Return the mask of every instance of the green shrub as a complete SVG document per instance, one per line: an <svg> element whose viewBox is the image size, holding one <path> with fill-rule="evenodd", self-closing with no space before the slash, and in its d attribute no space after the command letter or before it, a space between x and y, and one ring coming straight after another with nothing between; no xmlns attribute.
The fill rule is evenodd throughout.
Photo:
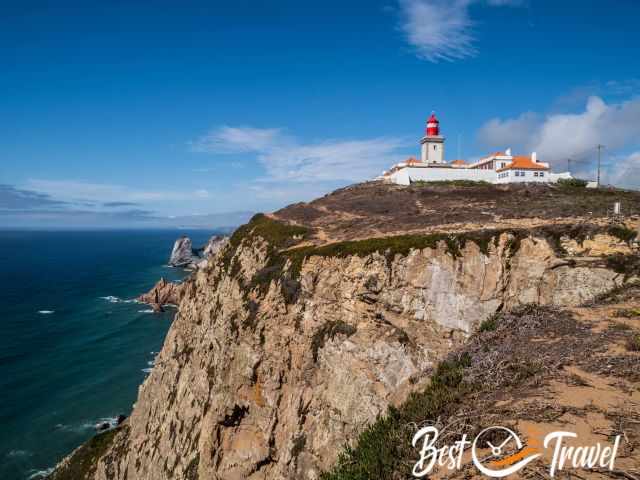
<svg viewBox="0 0 640 480"><path fill-rule="evenodd" d="M112 445L117 433L124 429L128 431L128 425L100 433L95 435L74 451L69 460L51 474L50 480L86 480L93 477L98 460L103 456Z"/></svg>
<svg viewBox="0 0 640 480"><path fill-rule="evenodd" d="M479 332L484 332L495 331L497 328L497 319L498 321L500 315L497 313L490 316L481 323L479 327Z"/></svg>
<svg viewBox="0 0 640 480"><path fill-rule="evenodd" d="M624 225L615 225L608 228L607 232L611 235L629 244L636 239L638 233L636 230L628 228Z"/></svg>
<svg viewBox="0 0 640 480"><path fill-rule="evenodd" d="M634 335L628 339L626 347L628 348L626 349L630 351L639 352L640 350L640 334L636 334Z"/></svg>
<svg viewBox="0 0 640 480"><path fill-rule="evenodd" d="M623 274L627 277L640 274L640 256L632 254L625 255L625 254L620 253L610 255L605 258L606 266L617 273Z"/></svg>
<svg viewBox="0 0 640 480"><path fill-rule="evenodd" d="M571 178L569 179L559 179L557 183L559 185L563 187L578 188L584 188L587 186L588 182L585 180L575 178Z"/></svg>
<svg viewBox="0 0 640 480"><path fill-rule="evenodd" d="M432 377L430 385L423 391L411 394L405 403L397 408L390 407L386 415L379 418L359 435L356 446L351 447L347 446L340 456L336 465L331 471L322 474L321 480L358 480L404 478L411 478L410 463L415 454L410 444L411 437L415 432L412 426L428 420L433 420L453 409L465 393L472 391L472 387L464 383L464 369L470 367L471 361L469 355L463 355L457 359L441 362Z"/></svg>

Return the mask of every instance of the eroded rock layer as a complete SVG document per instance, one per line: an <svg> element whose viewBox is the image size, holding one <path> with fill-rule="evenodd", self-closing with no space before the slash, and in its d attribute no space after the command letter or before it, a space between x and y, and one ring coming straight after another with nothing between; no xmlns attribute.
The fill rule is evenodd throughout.
<svg viewBox="0 0 640 480"><path fill-rule="evenodd" d="M495 312L526 304L575 306L634 279L633 252L625 242L604 232L578 237L557 235L552 238L537 231L502 232L463 239L443 236L395 239L386 243L337 245L328 249L304 250L304 229L280 227L264 216L241 228L207 265L184 283L178 313L151 373L140 389L134 412L87 471L87 479L237 479L316 478L334 463L342 446L391 405L402 403L411 392L423 388L433 367L451 350L461 345L478 324Z"/></svg>

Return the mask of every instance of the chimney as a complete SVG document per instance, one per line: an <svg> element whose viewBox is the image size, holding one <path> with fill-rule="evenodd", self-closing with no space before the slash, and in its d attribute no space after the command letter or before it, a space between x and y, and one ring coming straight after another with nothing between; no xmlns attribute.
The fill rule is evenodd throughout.
<svg viewBox="0 0 640 480"><path fill-rule="evenodd" d="M511 156L512 154L511 148L507 148L505 152L506 157L507 156Z"/></svg>
<svg viewBox="0 0 640 480"><path fill-rule="evenodd" d="M537 163L537 154L536 152L532 152L531 157L531 159L533 163Z"/></svg>

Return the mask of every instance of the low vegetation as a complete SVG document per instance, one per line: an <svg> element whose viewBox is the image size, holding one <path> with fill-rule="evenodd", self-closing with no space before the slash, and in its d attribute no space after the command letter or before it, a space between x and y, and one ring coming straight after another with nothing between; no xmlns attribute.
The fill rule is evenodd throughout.
<svg viewBox="0 0 640 480"><path fill-rule="evenodd" d="M592 219L609 217L615 201L621 202L624 215L640 215L640 192L606 188L591 189L561 184L545 185L522 184L496 185L473 182L418 182L405 186L375 182L369 182L341 189L308 203L298 203L275 212L275 218L312 228L321 228L327 237L338 241L377 236L384 234L392 235L403 231L436 228L446 229L447 225L464 223L480 225L491 223L499 225L513 219L535 218L541 220L557 221L564 218L573 220L577 217Z"/></svg>
<svg viewBox="0 0 640 480"><path fill-rule="evenodd" d="M609 227L607 231L610 235L619 239L620 240L630 244L635 240L638 234L636 230L628 228L624 225L614 225Z"/></svg>
<svg viewBox="0 0 640 480"><path fill-rule="evenodd" d="M622 274L627 278L629 278L640 274L640 259L639 255L618 253L607 256L605 260L606 266L617 273Z"/></svg>
<svg viewBox="0 0 640 480"><path fill-rule="evenodd" d="M576 178L572 178L568 179L559 179L557 183L558 185L562 187L575 188L584 188L587 186L588 182L585 180L580 179Z"/></svg>
<svg viewBox="0 0 640 480"><path fill-rule="evenodd" d="M497 313L490 316L481 323L478 329L479 332L484 332L495 331L497 328L498 319L499 319L501 314Z"/></svg>
<svg viewBox="0 0 640 480"><path fill-rule="evenodd" d="M411 446L411 440L419 428L430 424L441 431L441 443L450 445L464 434L471 437L487 426L515 422L520 419L543 423L555 420L566 412L559 407L552 411L546 402L526 402L518 403L518 399L535 398L546 380L560 374L558 365L576 364L590 372L597 372L610 366L611 358L586 359L583 352L602 347L602 338L592 332L590 328L577 321L570 312L548 307L527 305L486 320L483 332L473 335L461 349L453 353L437 367L428 386L423 390L413 394L397 408L390 407L386 413L365 429L353 443L345 446L334 467L322 475L322 480L379 480L412 478L411 470L419 456L419 451ZM632 371L632 367L623 367L616 374L622 377ZM472 473L468 470L460 473L459 478L470 478ZM524 477L533 478L532 472L525 471ZM505 399L512 399L511 403L504 407Z"/></svg>
<svg viewBox="0 0 640 480"><path fill-rule="evenodd" d="M633 334L628 340L626 345L627 349L627 350L635 352L640 352L640 334Z"/></svg>
<svg viewBox="0 0 640 480"><path fill-rule="evenodd" d="M272 281L279 281L286 299L290 304L296 301L299 288L299 279L302 266L307 258L314 256L329 258L364 257L376 253L384 255L390 264L397 255L406 256L413 250L434 249L444 243L446 253L455 259L460 258L468 242L475 243L484 255L489 255L491 246L497 247L501 234L510 235L505 249L512 255L517 252L523 239L531 236L545 238L558 255L567 254L562 245L562 238L571 238L580 243L603 229L593 224L557 224L531 229L491 229L452 234L442 233L399 235L331 243L326 245L295 247L310 235L311 231L304 227L287 224L259 213L234 233L222 258L223 266L230 275L237 277L241 265L233 257L240 243L254 241L261 238L267 241L267 261L265 267L260 270L244 286L247 293L254 290L261 294L265 294ZM620 273L630 275L640 271L640 260L634 256L612 255L606 259L607 266ZM630 239L632 231L622 225L608 228L609 233L620 238Z"/></svg>
<svg viewBox="0 0 640 480"><path fill-rule="evenodd" d="M640 317L640 309L636 308L631 308L629 309L622 309L617 311L616 314L617 317L630 318Z"/></svg>
<svg viewBox="0 0 640 480"><path fill-rule="evenodd" d="M121 429L129 428L127 425L95 435L74 452L71 458L54 472L49 478L49 480L88 480L92 478L95 471L98 459L105 454L113 442L116 435Z"/></svg>
<svg viewBox="0 0 640 480"><path fill-rule="evenodd" d="M407 459L414 457L414 452L408 440L414 433L413 426L437 417L453 410L462 396L472 391L474 387L464 382L464 370L471 365L471 359L467 354L445 361L440 364L431 378L431 383L424 391L412 394L400 408L391 407L385 416L380 418L360 434L355 447L346 447L333 470L320 476L324 480L355 480L400 478L393 474L399 472L407 473Z"/></svg>

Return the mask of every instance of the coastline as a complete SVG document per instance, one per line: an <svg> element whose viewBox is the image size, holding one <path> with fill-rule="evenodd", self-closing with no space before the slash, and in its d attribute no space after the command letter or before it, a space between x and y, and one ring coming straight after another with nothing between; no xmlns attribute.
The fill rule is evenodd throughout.
<svg viewBox="0 0 640 480"><path fill-rule="evenodd" d="M147 306L136 301L135 296L147 290L162 276L175 280L183 279L190 273L166 265L172 244L179 233L174 230L141 232L119 231L90 231L54 232L5 230L0 233L0 245L15 252L20 262L7 258L0 260L0 268L15 279L0 295L6 311L4 329L9 335L4 338L4 364L0 366L4 396L0 411L0 415L7 420L0 441L0 476L7 480L21 480L44 477L61 459L94 435L97 423L113 422L119 414L129 415L139 387L148 375L175 314L175 308L167 308L165 313L153 314ZM211 236L211 230L189 233L203 242Z"/></svg>

